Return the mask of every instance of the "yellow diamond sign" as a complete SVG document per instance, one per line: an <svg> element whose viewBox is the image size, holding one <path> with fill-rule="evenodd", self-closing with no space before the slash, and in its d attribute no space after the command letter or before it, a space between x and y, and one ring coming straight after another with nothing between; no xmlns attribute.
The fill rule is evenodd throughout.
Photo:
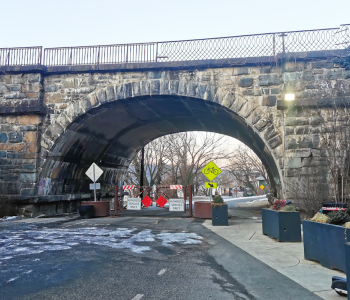
<svg viewBox="0 0 350 300"><path fill-rule="evenodd" d="M221 172L221 170L213 163L215 162L210 162L202 169L202 173L211 181L218 176Z"/></svg>
<svg viewBox="0 0 350 300"><path fill-rule="evenodd" d="M263 185L261 185L260 188L262 190L266 187Z"/></svg>
<svg viewBox="0 0 350 300"><path fill-rule="evenodd" d="M217 188L217 183L211 182L205 182L205 188Z"/></svg>

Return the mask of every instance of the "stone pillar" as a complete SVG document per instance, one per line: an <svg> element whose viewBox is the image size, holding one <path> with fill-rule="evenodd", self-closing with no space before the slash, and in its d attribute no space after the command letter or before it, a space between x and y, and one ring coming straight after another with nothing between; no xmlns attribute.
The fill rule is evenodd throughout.
<svg viewBox="0 0 350 300"><path fill-rule="evenodd" d="M39 138L41 130L42 119L42 115L45 111L42 105L41 74L13 74L13 75L0 75L0 195L10 198L14 198L19 199L35 197L37 194L37 164L39 148Z"/></svg>

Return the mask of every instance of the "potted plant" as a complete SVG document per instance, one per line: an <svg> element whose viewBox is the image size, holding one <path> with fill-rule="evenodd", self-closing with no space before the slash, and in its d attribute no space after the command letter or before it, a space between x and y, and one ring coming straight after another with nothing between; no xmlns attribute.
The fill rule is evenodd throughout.
<svg viewBox="0 0 350 300"><path fill-rule="evenodd" d="M263 234L275 239L280 242L301 242L301 226L300 213L296 211L295 207L291 205L287 205L287 201L278 199L273 202L273 209L262 209L262 228Z"/></svg>
<svg viewBox="0 0 350 300"><path fill-rule="evenodd" d="M303 223L304 249L304 255L305 259L318 261L323 266L329 268L334 268L339 270L346 271L346 252L345 254L346 247L345 245L350 238L350 217L345 211L336 211L327 215L322 213L317 213L314 217L309 220L304 220Z"/></svg>
<svg viewBox="0 0 350 300"><path fill-rule="evenodd" d="M211 202L212 220L212 225L215 226L228 226L228 207L226 203L225 203L220 195L218 195L213 198L212 204Z"/></svg>

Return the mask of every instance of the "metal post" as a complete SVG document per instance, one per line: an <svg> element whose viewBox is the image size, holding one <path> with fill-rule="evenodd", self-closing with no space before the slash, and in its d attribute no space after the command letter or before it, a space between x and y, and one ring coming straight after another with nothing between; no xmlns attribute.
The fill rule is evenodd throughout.
<svg viewBox="0 0 350 300"><path fill-rule="evenodd" d="M186 195L185 190L186 192L186 187L183 187L183 191L184 201L184 213L186 213Z"/></svg>
<svg viewBox="0 0 350 300"><path fill-rule="evenodd" d="M142 193L144 182L144 146L141 151L141 163L140 180L140 198L143 199L143 191Z"/></svg>
<svg viewBox="0 0 350 300"><path fill-rule="evenodd" d="M286 200L286 160L285 137L285 109L283 109L282 112L283 113L282 118L283 136L283 169L283 185L284 197Z"/></svg>
<svg viewBox="0 0 350 300"><path fill-rule="evenodd" d="M115 189L114 204L114 216L118 216L118 187L119 186L115 185Z"/></svg>
<svg viewBox="0 0 350 300"><path fill-rule="evenodd" d="M192 211L192 185L189 185L189 213L188 217L194 217Z"/></svg>
<svg viewBox="0 0 350 300"><path fill-rule="evenodd" d="M123 204L124 190L122 186L120 188L120 196L121 194L120 199L119 207L120 205L120 211L124 211L124 202ZM130 196L130 193L129 194Z"/></svg>
<svg viewBox="0 0 350 300"><path fill-rule="evenodd" d="M97 201L96 198L96 189L95 174L95 166L93 163L93 175L94 189L94 201L96 202Z"/></svg>

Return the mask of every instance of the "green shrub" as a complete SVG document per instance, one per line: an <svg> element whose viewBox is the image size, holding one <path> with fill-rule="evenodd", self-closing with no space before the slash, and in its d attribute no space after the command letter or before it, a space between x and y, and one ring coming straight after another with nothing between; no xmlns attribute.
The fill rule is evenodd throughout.
<svg viewBox="0 0 350 300"><path fill-rule="evenodd" d="M315 214L313 218L310 219L310 221L312 221L322 223L327 223L328 219L329 219L328 216L319 212Z"/></svg>
<svg viewBox="0 0 350 300"><path fill-rule="evenodd" d="M213 198L213 203L218 204L224 203L223 198L219 195L215 196Z"/></svg>
<svg viewBox="0 0 350 300"><path fill-rule="evenodd" d="M280 211L285 212L295 212L297 211L295 206L291 205L287 205L283 207Z"/></svg>
<svg viewBox="0 0 350 300"><path fill-rule="evenodd" d="M350 221L350 216L343 211L335 211L333 212L332 212L327 215L328 217L327 223L335 225L341 225L341 226Z"/></svg>

